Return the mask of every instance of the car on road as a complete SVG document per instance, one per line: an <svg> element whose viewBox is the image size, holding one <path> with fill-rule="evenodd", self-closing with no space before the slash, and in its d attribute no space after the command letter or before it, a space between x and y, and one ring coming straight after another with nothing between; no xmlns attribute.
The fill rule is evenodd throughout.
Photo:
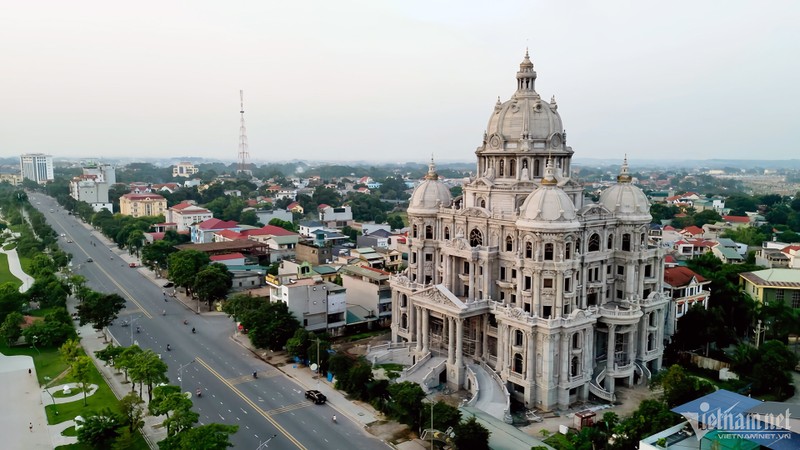
<svg viewBox="0 0 800 450"><path fill-rule="evenodd" d="M67 239L66 241L67 243L71 243L74 242L70 239Z"/></svg>
<svg viewBox="0 0 800 450"><path fill-rule="evenodd" d="M169 288L174 286L174 283L170 282L166 282L163 286L165 288Z"/></svg>
<svg viewBox="0 0 800 450"><path fill-rule="evenodd" d="M129 267L132 268L136 268L137 266L138 265L134 262L130 262L132 263L129 263Z"/></svg>
<svg viewBox="0 0 800 450"><path fill-rule="evenodd" d="M328 398L318 390L307 390L305 393L305 397L310 400L311 400L316 404L324 404Z"/></svg>
<svg viewBox="0 0 800 450"><path fill-rule="evenodd" d="M86 262L89 263L93 262L93 259L91 258L87 258Z"/></svg>

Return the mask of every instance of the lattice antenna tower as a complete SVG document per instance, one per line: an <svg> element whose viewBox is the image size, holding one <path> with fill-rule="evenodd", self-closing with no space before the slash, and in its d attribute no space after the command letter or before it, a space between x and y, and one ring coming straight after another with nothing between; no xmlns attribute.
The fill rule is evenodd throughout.
<svg viewBox="0 0 800 450"><path fill-rule="evenodd" d="M243 90L240 90L240 130L238 154L238 164L237 173L252 173L249 169L249 153L247 136L244 116L243 97Z"/></svg>

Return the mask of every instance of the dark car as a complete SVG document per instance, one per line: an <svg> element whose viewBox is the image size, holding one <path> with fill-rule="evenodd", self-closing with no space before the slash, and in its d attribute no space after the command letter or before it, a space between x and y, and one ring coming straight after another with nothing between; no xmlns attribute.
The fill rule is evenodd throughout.
<svg viewBox="0 0 800 450"><path fill-rule="evenodd" d="M89 258L85 261L88 263L94 262L93 261L93 259L91 258Z"/></svg>
<svg viewBox="0 0 800 450"><path fill-rule="evenodd" d="M172 282L167 282L162 286L165 288L169 288L174 286L174 283Z"/></svg>
<svg viewBox="0 0 800 450"><path fill-rule="evenodd" d="M307 390L305 394L306 398L313 401L316 404L324 404L328 398L318 390Z"/></svg>

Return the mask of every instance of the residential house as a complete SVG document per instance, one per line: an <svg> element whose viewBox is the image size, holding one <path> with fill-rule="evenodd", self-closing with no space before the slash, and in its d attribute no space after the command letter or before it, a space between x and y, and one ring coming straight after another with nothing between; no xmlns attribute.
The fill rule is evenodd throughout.
<svg viewBox="0 0 800 450"><path fill-rule="evenodd" d="M191 226L191 242L195 244L204 244L214 242L214 234L223 230L231 230L237 232L241 230L241 228L236 221L222 221L224 220L213 218Z"/></svg>
<svg viewBox="0 0 800 450"><path fill-rule="evenodd" d="M109 185L103 178L93 174L85 174L73 178L70 182L70 196L77 200L90 204L95 212L105 209L113 213L113 205L109 200Z"/></svg>
<svg viewBox="0 0 800 450"><path fill-rule="evenodd" d="M683 259L691 259L701 255L710 251L713 246L716 245L717 242L703 239L687 239L675 242L673 249L677 257Z"/></svg>
<svg viewBox="0 0 800 450"><path fill-rule="evenodd" d="M387 224L377 224L373 222L357 222L353 224L353 228L362 232L363 235L371 234L378 230L383 230L391 232L391 227Z"/></svg>
<svg viewBox="0 0 800 450"><path fill-rule="evenodd" d="M141 194L130 193L120 196L120 214L135 217L153 216L164 215L167 209L167 200L160 195L151 193Z"/></svg>
<svg viewBox="0 0 800 450"><path fill-rule="evenodd" d="M679 232L684 238L702 238L704 235L704 230L701 228L693 225L685 228Z"/></svg>
<svg viewBox="0 0 800 450"><path fill-rule="evenodd" d="M722 217L723 221L729 226L735 229L736 228L751 226L751 218L747 216L737 216L727 215Z"/></svg>
<svg viewBox="0 0 800 450"><path fill-rule="evenodd" d="M297 201L290 203L286 208L287 211L291 211L293 213L304 214L304 209Z"/></svg>
<svg viewBox="0 0 800 450"><path fill-rule="evenodd" d="M353 223L353 218L351 206L333 207L326 205L320 205L318 208L319 216L319 220L325 227L330 228L340 229L346 226L351 226Z"/></svg>
<svg viewBox="0 0 800 450"><path fill-rule="evenodd" d="M314 231L313 241L316 245L323 246L328 246L343 245L349 241L349 237L338 232L325 229Z"/></svg>
<svg viewBox="0 0 800 450"><path fill-rule="evenodd" d="M165 183L161 184L154 184L150 186L151 191L156 192L160 192L173 193L181 188L181 185L177 183Z"/></svg>
<svg viewBox="0 0 800 450"><path fill-rule="evenodd" d="M287 222L293 222L293 217L292 212L281 209L274 209L270 210L255 210L259 222L266 225L273 219L278 219Z"/></svg>
<svg viewBox="0 0 800 450"><path fill-rule="evenodd" d="M725 246L718 243L711 248L711 252L725 264L741 264L745 262L745 258L740 254L733 248Z"/></svg>
<svg viewBox="0 0 800 450"><path fill-rule="evenodd" d="M379 253L373 247L362 247L350 250L350 256L359 258L360 262L358 265L371 268L382 269L385 267L385 260L384 255Z"/></svg>
<svg viewBox="0 0 800 450"><path fill-rule="evenodd" d="M168 209L166 216L166 222L176 223L178 231L186 231L190 230L191 226L213 218L213 213L205 208L198 206L192 202L183 202Z"/></svg>
<svg viewBox="0 0 800 450"><path fill-rule="evenodd" d="M242 253L236 252L226 254L214 255L210 256L211 263L219 263L223 264L227 266L240 266L246 264L246 258Z"/></svg>
<svg viewBox="0 0 800 450"><path fill-rule="evenodd" d="M332 247L321 246L322 247L309 243L299 242L295 248L295 259L298 261L306 261L315 266L325 264L333 260L333 254Z"/></svg>
<svg viewBox="0 0 800 450"><path fill-rule="evenodd" d="M379 229L371 233L359 236L357 236L357 246L360 247L387 248L389 247L388 241L393 235L390 231Z"/></svg>
<svg viewBox="0 0 800 450"><path fill-rule="evenodd" d="M325 331L334 336L340 335L344 330L346 323L346 288L324 281L318 277L295 279L288 279L285 283L273 276L266 275L266 283L270 288L270 297L273 302L279 301L285 303L292 314L299 320L303 327L310 331Z"/></svg>
<svg viewBox="0 0 800 450"><path fill-rule="evenodd" d="M323 229L325 225L318 221L300 221L299 224L299 234L306 238L312 238L315 236L315 232Z"/></svg>
<svg viewBox="0 0 800 450"><path fill-rule="evenodd" d="M283 189L283 188L273 195L276 201L287 198L292 200L296 200L297 196L297 191L292 189ZM288 211L292 208L287 208Z"/></svg>
<svg viewBox="0 0 800 450"><path fill-rule="evenodd" d="M745 292L758 302L763 304L775 301L779 301L786 302L788 306L796 309L800 308L800 271L786 268L777 268L775 269L768 269L751 272L739 273L740 285L742 285Z"/></svg>
<svg viewBox="0 0 800 450"><path fill-rule="evenodd" d="M665 267L664 272L664 292L671 300L670 306L667 312L666 323L667 335L672 335L677 331L678 325L678 321L694 304L700 304L707 309L710 292L708 288L710 281L685 266L677 266L673 267Z"/></svg>
<svg viewBox="0 0 800 450"><path fill-rule="evenodd" d="M172 171L173 177L189 177L199 172L199 169L190 162L181 162L176 164Z"/></svg>
<svg viewBox="0 0 800 450"><path fill-rule="evenodd" d="M388 326L391 321L391 288L389 284L389 273L378 269L358 266L343 266L340 271L343 286L347 291L347 297L348 309L355 304L364 308L373 316L377 318L379 325Z"/></svg>

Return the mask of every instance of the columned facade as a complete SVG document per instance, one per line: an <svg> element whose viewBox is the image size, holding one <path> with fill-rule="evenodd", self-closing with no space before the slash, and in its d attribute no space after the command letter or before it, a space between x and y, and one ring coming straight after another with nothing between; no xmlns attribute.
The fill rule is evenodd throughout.
<svg viewBox="0 0 800 450"><path fill-rule="evenodd" d="M465 387L466 363L483 363L498 374L513 398L530 408L555 409L589 398L590 393L610 400L617 385L630 385L661 365L666 299L662 294L663 251L647 245L646 237L651 218L646 196L632 184L625 160L617 184L604 191L598 204L585 202L581 184L570 178L572 149L568 146L555 99L544 101L534 89L536 73L527 53L517 75L517 90L510 100L496 104L477 154L477 174L464 183L462 196L453 199L446 185L439 180L432 161L426 179L415 189L409 204L409 266L405 273L393 278L393 341L411 343L417 361L430 353L446 358L446 383L453 388Z"/></svg>

